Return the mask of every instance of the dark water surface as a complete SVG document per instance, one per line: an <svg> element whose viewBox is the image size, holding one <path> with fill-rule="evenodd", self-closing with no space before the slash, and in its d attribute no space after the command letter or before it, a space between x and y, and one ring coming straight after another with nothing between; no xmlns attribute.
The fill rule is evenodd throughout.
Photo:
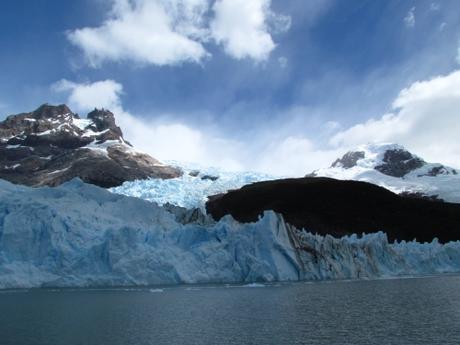
<svg viewBox="0 0 460 345"><path fill-rule="evenodd" d="M193 344L397 344L460 344L460 276L443 276L430 278L366 281L282 284L257 287L204 286L165 288L161 291L155 289L60 290L0 291L0 345L61 344L65 345L82 344L94 345Z"/></svg>

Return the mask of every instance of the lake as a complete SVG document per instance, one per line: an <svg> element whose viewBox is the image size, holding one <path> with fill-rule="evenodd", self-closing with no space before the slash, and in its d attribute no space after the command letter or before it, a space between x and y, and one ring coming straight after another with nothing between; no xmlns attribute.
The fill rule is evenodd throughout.
<svg viewBox="0 0 460 345"><path fill-rule="evenodd" d="M460 276L439 276L421 278L363 281L345 281L237 286L233 285L213 286L190 286L132 289L51 289L0 291L0 345L64 344L100 345L187 344L361 344L460 344Z"/></svg>

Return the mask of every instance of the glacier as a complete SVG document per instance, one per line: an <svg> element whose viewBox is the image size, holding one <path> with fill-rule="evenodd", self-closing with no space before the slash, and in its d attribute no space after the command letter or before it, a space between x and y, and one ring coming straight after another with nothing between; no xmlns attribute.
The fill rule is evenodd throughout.
<svg viewBox="0 0 460 345"><path fill-rule="evenodd" d="M172 161L166 161L168 165L179 167L184 172L182 176L175 178L163 180L159 179L150 179L125 182L120 186L109 189L114 193L141 198L145 200L156 202L160 205L170 204L190 209L197 208L204 210L204 206L207 200L208 196L223 193L233 189L238 189L245 185L252 183L280 178L272 175L254 172L231 172L213 167L203 167L196 164ZM217 177L217 180L206 179L205 176L210 176Z"/></svg>
<svg viewBox="0 0 460 345"><path fill-rule="evenodd" d="M379 233L339 238L321 236L287 225L280 215L268 210L256 223L241 224L228 216L217 222L211 220L182 222L185 209L163 207L153 202L113 193L75 179L58 187L33 188L16 185L0 180L0 288L132 286L208 283L251 283L262 282L336 279L364 279L460 272L460 242L440 243L435 240L431 243L403 242L389 243L385 234Z"/></svg>

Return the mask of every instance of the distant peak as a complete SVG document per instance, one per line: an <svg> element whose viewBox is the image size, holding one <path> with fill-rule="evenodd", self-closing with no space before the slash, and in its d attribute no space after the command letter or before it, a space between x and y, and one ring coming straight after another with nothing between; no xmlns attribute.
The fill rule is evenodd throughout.
<svg viewBox="0 0 460 345"><path fill-rule="evenodd" d="M386 175L396 177L402 177L414 170L420 168L426 164L424 160L408 151L404 146L392 143L378 143L374 144L368 144L360 146L355 150L347 152L345 155L335 161L331 167L336 168L350 169L359 165L374 169Z"/></svg>

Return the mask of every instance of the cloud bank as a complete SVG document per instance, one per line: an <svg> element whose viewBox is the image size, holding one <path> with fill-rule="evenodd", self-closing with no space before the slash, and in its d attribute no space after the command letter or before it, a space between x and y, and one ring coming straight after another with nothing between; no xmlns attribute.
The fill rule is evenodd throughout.
<svg viewBox="0 0 460 345"><path fill-rule="evenodd" d="M219 0L215 1L207 0L111 0L113 8L99 27L86 27L70 31L67 36L71 43L80 48L91 66L96 67L107 60L116 62L129 61L144 65L174 65L187 62L198 63L211 56L205 46L213 42L223 46L226 53L235 59L250 58L256 61L264 61L276 46L273 40L272 33L289 30L290 17L276 14L270 10L271 0Z"/></svg>
<svg viewBox="0 0 460 345"><path fill-rule="evenodd" d="M445 76L439 76L429 80L416 82L401 91L392 106L393 111L377 119L371 119L338 133L331 138L330 143L335 146L343 146L350 147L369 142L395 142L404 145L428 160L445 163L458 167L460 166L460 71L455 71Z"/></svg>

